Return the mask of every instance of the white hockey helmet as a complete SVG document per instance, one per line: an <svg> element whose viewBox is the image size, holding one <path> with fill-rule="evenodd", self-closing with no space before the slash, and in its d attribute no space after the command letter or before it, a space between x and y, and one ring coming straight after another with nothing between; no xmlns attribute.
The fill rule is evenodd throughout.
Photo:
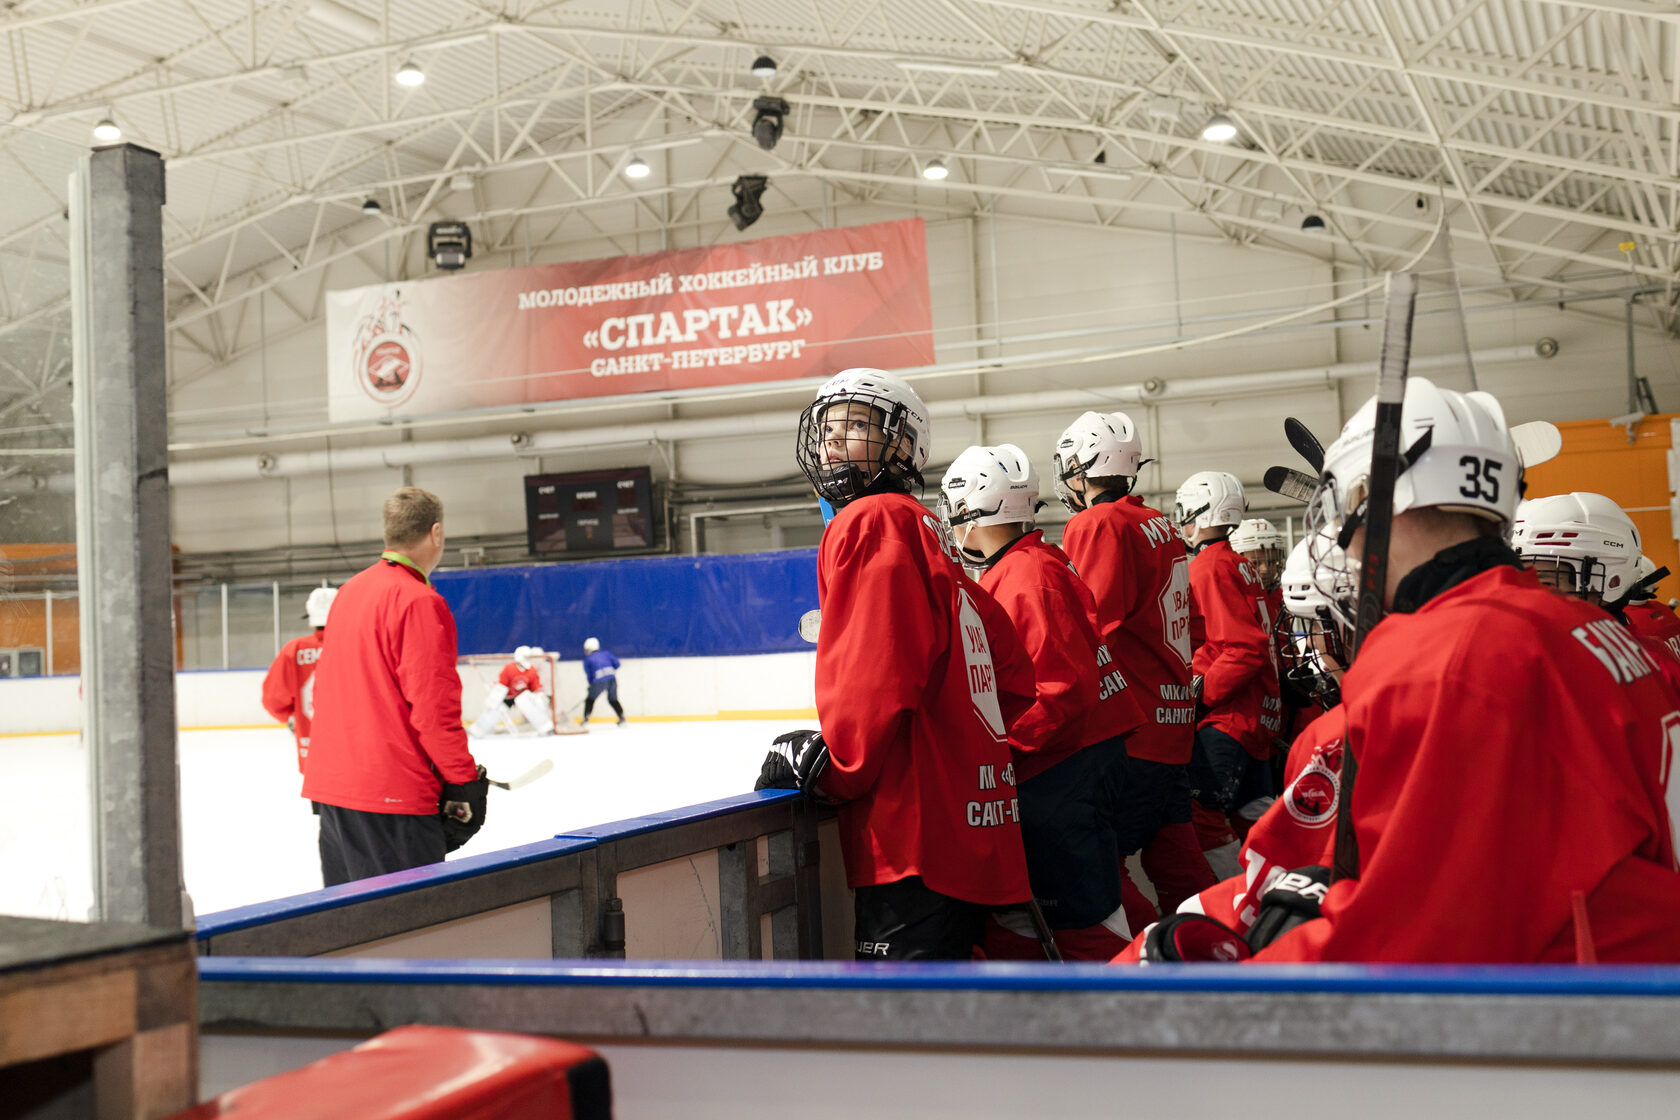
<svg viewBox="0 0 1680 1120"><path fill-rule="evenodd" d="M314 588L307 599L305 609L307 619L311 627L320 628L326 626L331 606L337 594L337 589L329 587Z"/></svg>
<svg viewBox="0 0 1680 1120"><path fill-rule="evenodd" d="M1284 550L1285 540L1281 531L1269 520L1257 518L1243 519L1233 531L1228 539L1233 550L1244 555L1267 549Z"/></svg>
<svg viewBox="0 0 1680 1120"><path fill-rule="evenodd" d="M1325 571L1336 570L1334 565L1318 564L1316 557L1341 552L1333 539L1316 541L1305 537L1290 551L1280 582L1289 635L1287 675L1291 681L1322 701L1335 703L1336 675L1346 664L1345 633L1349 626L1344 603L1351 603L1357 591L1343 563L1329 594L1318 582Z"/></svg>
<svg viewBox="0 0 1680 1120"><path fill-rule="evenodd" d="M1201 471L1191 475L1177 490L1174 521L1182 529L1193 525L1196 529L1239 525L1246 508L1246 501L1241 481L1226 471Z"/></svg>
<svg viewBox="0 0 1680 1120"><path fill-rule="evenodd" d="M953 527L966 524L981 526L1003 524L1022 524L1031 529L1039 504L1039 478L1025 452L1011 443L994 446L970 446L955 459L941 481L942 516Z"/></svg>
<svg viewBox="0 0 1680 1120"><path fill-rule="evenodd" d="M814 401L801 414L795 454L801 470L821 497L838 506L867 494L884 481L890 488L905 491L922 481L920 473L929 458L932 432L928 409L916 390L898 376L879 369L858 367L835 374L819 388ZM868 416L833 410L853 402L870 408ZM862 458L842 458L862 448Z"/></svg>
<svg viewBox="0 0 1680 1120"><path fill-rule="evenodd" d="M514 660L520 669L529 668L532 662L534 651L532 646L521 645L514 651Z"/></svg>
<svg viewBox="0 0 1680 1120"><path fill-rule="evenodd" d="M1611 603L1624 599L1639 579L1640 537L1635 524L1617 504L1601 494L1587 492L1576 492L1521 501L1516 510L1511 543L1528 566L1550 561L1549 569L1568 574L1567 585L1553 584L1561 589L1579 596L1592 596Z"/></svg>
<svg viewBox="0 0 1680 1120"><path fill-rule="evenodd" d="M1633 601L1648 601L1656 598L1656 580L1651 579L1658 571L1658 565L1642 552L1636 564Z"/></svg>
<svg viewBox="0 0 1680 1120"><path fill-rule="evenodd" d="M1491 394L1442 389L1424 377L1410 377L1406 384L1399 444L1402 458L1394 492L1394 514L1430 507L1471 514L1507 525L1512 521L1521 490L1521 465L1500 404ZM1320 488L1309 507L1309 523L1329 528L1343 543L1363 518L1370 472L1377 400L1373 396L1355 412L1326 452Z"/></svg>
<svg viewBox="0 0 1680 1120"><path fill-rule="evenodd" d="M600 644L597 638L593 637L587 637L583 644L583 648L586 654L595 652L599 650Z"/></svg>
<svg viewBox="0 0 1680 1120"><path fill-rule="evenodd" d="M1052 480L1055 493L1067 508L1075 512L1085 508L1085 500L1066 485L1075 477L1135 479L1143 463L1138 427L1129 416L1120 412L1102 413L1087 410L1066 428L1059 438L1053 460Z"/></svg>

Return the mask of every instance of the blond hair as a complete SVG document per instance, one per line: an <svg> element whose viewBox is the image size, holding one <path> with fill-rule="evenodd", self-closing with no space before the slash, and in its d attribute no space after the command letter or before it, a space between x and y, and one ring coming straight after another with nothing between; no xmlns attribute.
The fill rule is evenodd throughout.
<svg viewBox="0 0 1680 1120"><path fill-rule="evenodd" d="M413 545L428 536L433 526L442 522L444 509L441 501L434 493L415 487L402 487L388 497L384 503L382 512L384 541L385 547L394 549Z"/></svg>

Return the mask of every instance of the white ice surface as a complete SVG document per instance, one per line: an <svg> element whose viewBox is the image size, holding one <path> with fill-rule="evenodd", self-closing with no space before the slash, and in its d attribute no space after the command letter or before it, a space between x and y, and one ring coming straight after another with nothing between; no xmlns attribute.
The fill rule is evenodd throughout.
<svg viewBox="0 0 1680 1120"><path fill-rule="evenodd" d="M487 822L477 837L455 855L466 856L540 840L567 831L750 791L771 738L812 721L652 722L615 726L609 720L580 735L474 740L474 756L499 780L517 776L545 757L554 759L554 771L519 791L491 790ZM284 727L271 730L209 730L180 732L185 879L199 915L320 888L315 819L301 797L292 738ZM9 812L0 815L0 914L85 920L92 900L85 754L76 735L0 738L0 770L14 783Z"/></svg>

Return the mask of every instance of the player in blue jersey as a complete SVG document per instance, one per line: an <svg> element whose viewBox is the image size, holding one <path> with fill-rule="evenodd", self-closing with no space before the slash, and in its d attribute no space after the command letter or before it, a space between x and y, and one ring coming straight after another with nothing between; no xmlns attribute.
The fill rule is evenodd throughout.
<svg viewBox="0 0 1680 1120"><path fill-rule="evenodd" d="M624 711L618 699L616 673L621 664L618 658L609 651L602 649L597 638L589 637L584 642L584 669L588 683L588 693L584 709L583 724L587 725L597 698L605 691L609 704L618 717L618 724L622 727L627 721Z"/></svg>

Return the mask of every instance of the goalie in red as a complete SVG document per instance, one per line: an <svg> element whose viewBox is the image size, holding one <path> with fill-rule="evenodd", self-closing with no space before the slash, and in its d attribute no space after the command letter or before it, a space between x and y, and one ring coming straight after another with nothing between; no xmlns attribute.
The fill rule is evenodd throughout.
<svg viewBox="0 0 1680 1120"><path fill-rule="evenodd" d="M489 690L482 713L469 729L469 734L476 738L488 736L500 730L512 734L517 733L512 715L515 708L536 735L548 735L554 732L551 699L544 694L541 677L535 662L546 655L541 647L521 646L516 649L513 660L502 668L496 685Z"/></svg>

